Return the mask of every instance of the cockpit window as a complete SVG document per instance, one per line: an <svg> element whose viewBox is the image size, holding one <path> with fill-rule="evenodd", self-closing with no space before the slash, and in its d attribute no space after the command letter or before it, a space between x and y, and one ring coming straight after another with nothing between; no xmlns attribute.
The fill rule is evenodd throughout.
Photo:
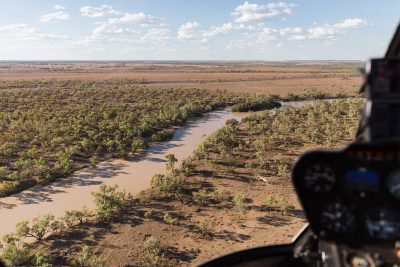
<svg viewBox="0 0 400 267"><path fill-rule="evenodd" d="M150 0L144 1L37 1L5 0L0 3L0 231L1 238L0 259L9 266L194 266L218 256L250 247L288 243L307 222L291 181L292 168L299 155L308 150L343 147L354 139L360 118L359 110L364 102L358 91L364 80L359 70L365 67L367 58L383 56L398 22L399 3L392 1L337 2L328 5L321 1L204 1L194 2ZM302 188L319 196L332 190L339 179L327 162L318 162L304 171ZM347 177L355 183L364 170L354 170ZM395 184L399 172L394 172L390 181ZM390 188L393 195L398 197L398 190ZM371 222L381 218L373 213ZM329 223L332 215L327 213L325 220ZM370 173L371 181L377 177ZM334 214L339 207L332 207Z"/></svg>

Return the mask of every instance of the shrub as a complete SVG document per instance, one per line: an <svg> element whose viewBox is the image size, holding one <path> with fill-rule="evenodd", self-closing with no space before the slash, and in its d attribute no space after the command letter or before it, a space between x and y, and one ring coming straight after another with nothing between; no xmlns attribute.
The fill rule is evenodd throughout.
<svg viewBox="0 0 400 267"><path fill-rule="evenodd" d="M19 181L1 181L0 184L0 197L3 197L15 192L19 189L20 183Z"/></svg>
<svg viewBox="0 0 400 267"><path fill-rule="evenodd" d="M194 202L199 205L201 206L205 206L209 204L210 198L209 192L208 191L204 189L200 189L200 190L196 192L192 192L192 197Z"/></svg>
<svg viewBox="0 0 400 267"><path fill-rule="evenodd" d="M40 267L52 267L52 264L48 263L48 256L45 254L41 252L37 252L34 256L32 260L32 264L35 266Z"/></svg>
<svg viewBox="0 0 400 267"><path fill-rule="evenodd" d="M98 160L96 156L93 156L89 158L89 161L92 167L96 167L98 163Z"/></svg>
<svg viewBox="0 0 400 267"><path fill-rule="evenodd" d="M151 210L149 210L144 213L144 217L147 219L150 219L152 217L153 213L153 211Z"/></svg>
<svg viewBox="0 0 400 267"><path fill-rule="evenodd" d="M116 213L121 213L127 206L132 198L131 195L126 193L125 191L121 192L117 191L118 187L117 185L113 186L101 185L99 191L91 194L94 196L95 203L96 205L95 212L98 217L103 220L109 220Z"/></svg>
<svg viewBox="0 0 400 267"><path fill-rule="evenodd" d="M225 189L218 189L213 192L213 193L216 200L221 201L230 201L232 198L231 192Z"/></svg>
<svg viewBox="0 0 400 267"><path fill-rule="evenodd" d="M46 216L38 217L34 218L32 222L32 226L29 226L29 221L22 221L16 224L16 232L17 236L22 237L32 237L36 239L36 241L41 241L47 235L60 229L60 225L59 221L55 219L53 215L44 215Z"/></svg>
<svg viewBox="0 0 400 267"><path fill-rule="evenodd" d="M232 200L234 208L237 211L241 214L244 214L247 210L247 208L245 202L245 197L243 197L240 193L239 195L235 195Z"/></svg>
<svg viewBox="0 0 400 267"><path fill-rule="evenodd" d="M151 187L153 191L157 197L169 197L178 194L182 193L185 188L186 176L185 176L181 174L168 174L170 175L156 174L158 175L154 175L151 181Z"/></svg>
<svg viewBox="0 0 400 267"><path fill-rule="evenodd" d="M177 262L173 260L168 258L165 254L165 250L161 245L157 239L155 237L151 236L144 243L144 252L141 257L142 265L147 266L176 266Z"/></svg>
<svg viewBox="0 0 400 267"><path fill-rule="evenodd" d="M294 206L290 204L287 200L280 196L268 196L266 199L266 205L270 208L274 210L277 210L283 213L283 214L287 214L289 211L294 209Z"/></svg>
<svg viewBox="0 0 400 267"><path fill-rule="evenodd" d="M194 168L192 164L191 165L190 160L186 159L182 160L180 171L183 175L187 176L191 174L194 170Z"/></svg>
<svg viewBox="0 0 400 267"><path fill-rule="evenodd" d="M151 136L151 140L157 142L168 140L172 138L174 134L175 130L173 129L165 129L156 133Z"/></svg>
<svg viewBox="0 0 400 267"><path fill-rule="evenodd" d="M0 146L0 156L2 156L6 158L9 158L16 155L18 151L20 146L19 145L17 142L6 142Z"/></svg>
<svg viewBox="0 0 400 267"><path fill-rule="evenodd" d="M0 166L0 179L4 179L6 177L11 173L10 169L6 166Z"/></svg>
<svg viewBox="0 0 400 267"><path fill-rule="evenodd" d="M82 224L85 220L86 219L91 216L91 212L86 208L85 207L82 211L76 210L72 210L66 211L64 217L62 218L65 223L68 227L73 227L73 226L78 224Z"/></svg>
<svg viewBox="0 0 400 267"><path fill-rule="evenodd" d="M165 213L163 217L163 221L168 224L176 224L178 220L177 218L173 218L169 213Z"/></svg>
<svg viewBox="0 0 400 267"><path fill-rule="evenodd" d="M83 246L81 251L78 255L76 259L72 261L72 265L83 267L97 267L104 266L104 264L103 260L99 257L93 254L92 250L89 246L85 245L86 246Z"/></svg>
<svg viewBox="0 0 400 267"><path fill-rule="evenodd" d="M29 248L25 243L19 244L19 242L14 241L5 244L0 255L1 259L4 260L5 264L8 266L19 266L24 265L29 261L30 257L30 250Z"/></svg>
<svg viewBox="0 0 400 267"><path fill-rule="evenodd" d="M168 154L166 157L167 161L167 165L166 166L168 171L172 173L174 173L175 169L175 164L178 160L176 158L173 154Z"/></svg>
<svg viewBox="0 0 400 267"><path fill-rule="evenodd" d="M206 237L210 238L212 237L216 227L218 223L216 221L212 220L203 220L205 221L198 222L196 226L199 232L203 238L207 238Z"/></svg>
<svg viewBox="0 0 400 267"><path fill-rule="evenodd" d="M275 163L277 171L277 175L281 177L287 177L289 174L291 163L286 159L279 159L275 161Z"/></svg>
<svg viewBox="0 0 400 267"><path fill-rule="evenodd" d="M233 106L232 107L232 111L235 112L244 112L257 111L261 110L277 108L281 107L281 104L274 99L274 98L264 95L263 96L259 96L242 103L237 104Z"/></svg>
<svg viewBox="0 0 400 267"><path fill-rule="evenodd" d="M142 204L146 203L148 201L152 198L152 191L148 190L146 191L141 191L137 196L137 201Z"/></svg>

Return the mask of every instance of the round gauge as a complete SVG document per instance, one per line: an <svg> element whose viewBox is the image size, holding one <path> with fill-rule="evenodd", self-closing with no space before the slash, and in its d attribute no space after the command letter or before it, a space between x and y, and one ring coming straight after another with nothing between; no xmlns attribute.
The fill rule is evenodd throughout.
<svg viewBox="0 0 400 267"><path fill-rule="evenodd" d="M331 191L335 184L336 178L332 168L325 164L321 163L316 164L312 165L307 168L304 174L303 182L306 189L315 193L325 193Z"/></svg>
<svg viewBox="0 0 400 267"><path fill-rule="evenodd" d="M375 239L384 240L397 240L400 236L400 215L396 212L392 210L385 208L379 208L368 213L366 220L366 224L368 232L371 237Z"/></svg>
<svg viewBox="0 0 400 267"><path fill-rule="evenodd" d="M391 195L397 199L400 200L400 169L399 169L392 171L387 178L387 187Z"/></svg>
<svg viewBox="0 0 400 267"><path fill-rule="evenodd" d="M349 232L352 230L354 223L354 217L352 213L344 205L337 203L327 207L326 209L322 211L321 216L321 224L324 229L332 233L339 234L344 234Z"/></svg>

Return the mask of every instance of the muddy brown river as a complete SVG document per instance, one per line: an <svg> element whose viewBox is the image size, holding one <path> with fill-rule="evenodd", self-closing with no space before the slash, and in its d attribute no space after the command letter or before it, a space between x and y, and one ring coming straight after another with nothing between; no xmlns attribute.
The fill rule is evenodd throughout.
<svg viewBox="0 0 400 267"><path fill-rule="evenodd" d="M130 161L115 159L99 163L96 168L87 168L77 172L72 177L63 179L46 186L37 186L9 197L0 198L0 236L15 231L15 224L23 220L30 220L35 217L51 213L57 217L63 216L66 210L81 209L85 206L92 209L94 205L91 193L98 190L99 186L103 184L110 185L116 185L130 193L136 194L145 189L149 188L151 179L153 175L166 172L165 159L166 154L174 154L179 161L190 156L195 148L199 145L206 136L223 127L226 121L233 118L240 120L247 113L234 113L227 111L217 111L208 114L198 119L188 122L186 126L177 129L172 139L163 143L151 145L143 157L136 160Z"/></svg>
<svg viewBox="0 0 400 267"><path fill-rule="evenodd" d="M78 171L71 177L65 178L46 186L37 186L9 197L0 198L0 236L15 231L15 224L23 220L31 220L36 217L48 214L52 214L57 217L63 216L66 210L76 210L84 207L93 208L94 204L91 192L96 192L101 184L116 185L130 193L135 194L150 187L151 178L156 174L166 172L165 156L172 153L180 161L192 155L194 150L206 136L224 126L226 121L233 118L239 120L250 113L235 113L225 110L208 113L202 117L188 122L185 126L177 129L170 141L152 145L148 149L144 155L136 160L129 161L117 159L102 162L95 168L88 168ZM315 101L284 102L281 107L296 107L314 103Z"/></svg>

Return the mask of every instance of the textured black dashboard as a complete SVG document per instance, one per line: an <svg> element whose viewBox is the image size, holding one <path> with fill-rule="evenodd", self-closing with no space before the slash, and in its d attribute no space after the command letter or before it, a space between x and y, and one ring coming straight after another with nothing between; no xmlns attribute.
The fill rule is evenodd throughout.
<svg viewBox="0 0 400 267"><path fill-rule="evenodd" d="M293 171L293 179L294 185L312 229L321 238L327 240L354 245L385 243L392 243L400 238L400 144L365 144L355 143L342 150L331 152L315 151L304 154L296 164Z"/></svg>

